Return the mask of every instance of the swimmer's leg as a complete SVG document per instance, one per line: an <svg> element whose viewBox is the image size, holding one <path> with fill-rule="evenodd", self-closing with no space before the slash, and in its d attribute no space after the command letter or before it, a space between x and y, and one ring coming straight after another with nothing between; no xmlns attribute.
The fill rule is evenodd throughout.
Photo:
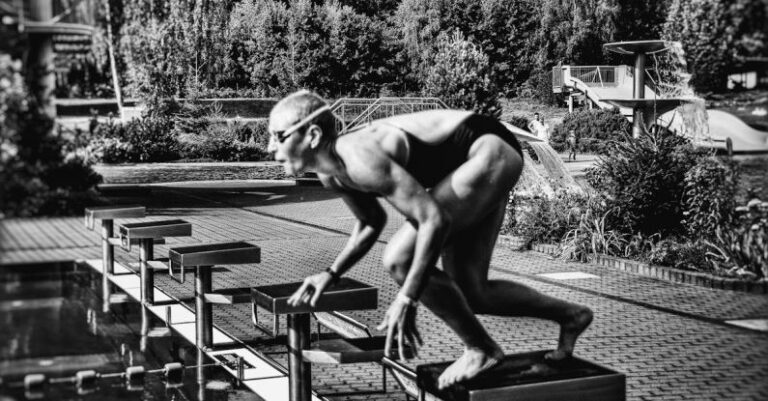
<svg viewBox="0 0 768 401"><path fill-rule="evenodd" d="M460 287L474 313L501 316L524 316L542 318L556 322L561 326L557 350L546 355L549 359L562 359L572 354L578 336L588 327L592 320L592 311L587 307L555 298L522 284L506 280L488 280L488 271L494 245L498 235L498 229L503 221L505 205L499 205L497 211L482 221L473 229L457 234L445 248L442 257L444 269Z"/></svg>

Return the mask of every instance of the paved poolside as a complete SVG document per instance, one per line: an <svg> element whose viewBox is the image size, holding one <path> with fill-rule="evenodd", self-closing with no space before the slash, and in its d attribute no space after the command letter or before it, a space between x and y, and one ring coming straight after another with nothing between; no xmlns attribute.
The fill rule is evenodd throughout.
<svg viewBox="0 0 768 401"><path fill-rule="evenodd" d="M577 344L577 355L627 374L627 400L768 400L768 333L725 324L725 320L768 319L768 296L712 289L662 281L587 264L560 261L539 253L510 251L501 241L492 260L491 277L518 281L557 297L585 304L595 310L595 321ZM317 187L250 185L246 182L212 189L203 184L191 189L184 185L154 186L151 192L136 196L115 195L111 199L117 204L138 203L148 206L148 219L182 218L193 224L193 238L169 239L168 244L157 246L156 255L164 255L169 247L190 243L244 240L262 246L262 264L228 267L230 271L214 275L214 288L275 284L300 279L329 265L343 245L355 221L339 199ZM99 234L84 229L81 217L65 218L0 220L0 264L100 258ZM558 329L554 323L528 318L501 318L482 316L482 321L508 354L556 347ZM388 207L389 222L378 244L348 275L380 288L380 309L349 314L372 329L379 323L397 288L380 266L381 253L389 237L404 220ZM319 393L329 395L381 388L379 366L371 364L313 368L314 386ZM422 307L418 321L426 342L419 358L408 362L409 366L457 358L462 351L459 341L444 324ZM259 335L250 325L250 309L246 304L214 309L216 324L246 340ZM178 295L192 294L192 282L181 284L161 276L157 284ZM357 396L339 395L336 399L405 399L402 390L384 394ZM541 274L583 272L572 279L560 280ZM131 255L118 250L115 257L124 262L135 261L136 250ZM284 363L285 355L275 355Z"/></svg>

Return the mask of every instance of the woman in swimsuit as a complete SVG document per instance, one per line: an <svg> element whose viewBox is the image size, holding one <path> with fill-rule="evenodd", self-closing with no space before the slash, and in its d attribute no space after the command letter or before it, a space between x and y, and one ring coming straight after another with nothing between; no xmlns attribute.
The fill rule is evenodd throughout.
<svg viewBox="0 0 768 401"><path fill-rule="evenodd" d="M338 192L358 220L346 246L327 270L307 278L288 302L294 305L306 303L314 305L324 290L362 258L375 243L385 224L386 214L376 198L382 197L407 218L407 222L390 239L381 260L401 288L378 329L387 330L386 355L390 355L391 343L396 339L401 358L404 343L416 350L422 341L416 326L416 307L420 301L447 324L465 344L464 354L444 371L438 381L441 388L473 377L496 364L504 353L476 318L476 314L539 317L560 323L559 347L547 355L551 359L561 359L571 355L577 338L592 321L592 312L586 307L556 299L516 282L488 279L488 269L510 192L521 174L523 163L520 145L512 133L495 119L470 112L454 110L433 110L381 119L342 135L336 135L335 117L324 100L312 92L300 91L281 100L272 110L269 119L270 149L289 175L296 175L308 170L315 171L324 186ZM442 257L442 270L435 267L438 257Z"/></svg>

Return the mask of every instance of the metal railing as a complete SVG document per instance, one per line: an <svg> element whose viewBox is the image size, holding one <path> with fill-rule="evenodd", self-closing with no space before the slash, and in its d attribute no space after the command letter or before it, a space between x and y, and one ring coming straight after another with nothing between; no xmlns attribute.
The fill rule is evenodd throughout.
<svg viewBox="0 0 768 401"><path fill-rule="evenodd" d="M617 66L570 66L570 76L576 78L577 78L589 86L609 87L618 85L617 78Z"/></svg>
<svg viewBox="0 0 768 401"><path fill-rule="evenodd" d="M564 67L560 66L557 66L552 68L552 80L553 92L560 93L564 84Z"/></svg>
<svg viewBox="0 0 768 401"><path fill-rule="evenodd" d="M383 97L381 98L343 98L339 99L331 106L331 110L337 115L339 121L337 125L337 129L342 130L342 120L346 125L347 129L379 119L401 114L411 113L420 111L438 109L445 109L449 107L439 98L429 97Z"/></svg>

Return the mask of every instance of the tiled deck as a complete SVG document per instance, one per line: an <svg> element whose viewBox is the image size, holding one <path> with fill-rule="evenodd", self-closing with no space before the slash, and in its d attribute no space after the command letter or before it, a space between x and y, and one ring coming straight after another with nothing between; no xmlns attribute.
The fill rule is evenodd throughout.
<svg viewBox="0 0 768 401"><path fill-rule="evenodd" d="M768 333L727 324L727 320L768 319L768 296L709 289L680 284L675 284L581 263L563 262L535 252L515 252L498 245L492 263L491 278L515 280L552 295L590 306L595 312L595 320L577 345L577 355L627 374L627 400L768 400ZM170 239L166 245L156 246L155 255L164 255L168 248L181 244L245 240L262 247L262 264L229 267L229 272L214 274L214 288L273 284L300 279L329 265L343 246L354 221L341 201L318 187L281 187L225 192L157 189L145 197L114 197L115 204L139 203L148 206L148 219L182 218L194 224L192 238ZM0 264L100 258L99 234L85 230L81 217L47 219L10 219L0 221ZM508 353L555 347L558 329L554 323L528 318L503 318L482 316L481 320ZM388 208L390 220L378 244L348 275L380 288L380 308L374 311L349 314L373 329L380 321L397 288L380 266L380 257L387 240L403 220ZM336 367L314 367L314 388L323 395L379 389L381 368L375 364ZM410 366L456 358L462 350L458 339L433 315L422 308L418 321L426 342L419 358L409 362ZM244 339L259 335L251 326L249 306L215 307L214 323ZM160 275L158 285L178 295L191 294L192 282L181 284ZM342 399L405 399L404 392L337 398ZM137 255L118 251L115 256L122 262L133 262ZM542 275L568 272L586 273L573 277L546 276Z"/></svg>

